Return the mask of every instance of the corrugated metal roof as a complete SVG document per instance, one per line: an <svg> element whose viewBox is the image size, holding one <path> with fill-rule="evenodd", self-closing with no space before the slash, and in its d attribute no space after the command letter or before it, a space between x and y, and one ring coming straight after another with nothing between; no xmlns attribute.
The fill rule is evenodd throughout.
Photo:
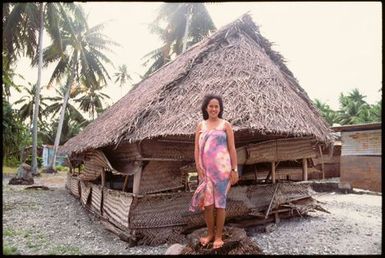
<svg viewBox="0 0 385 258"><path fill-rule="evenodd" d="M368 130L366 131L342 132L342 143L341 156L358 155L381 155L381 130Z"/></svg>
<svg viewBox="0 0 385 258"><path fill-rule="evenodd" d="M351 125L335 126L331 127L332 130L336 132L351 131L370 130L376 129L380 129L382 124L381 122L378 122L376 123L357 124Z"/></svg>

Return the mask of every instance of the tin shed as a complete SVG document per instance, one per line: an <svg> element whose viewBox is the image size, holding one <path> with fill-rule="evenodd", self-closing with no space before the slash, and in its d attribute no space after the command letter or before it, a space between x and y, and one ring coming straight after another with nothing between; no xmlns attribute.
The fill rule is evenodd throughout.
<svg viewBox="0 0 385 258"><path fill-rule="evenodd" d="M369 190L381 192L381 123L372 123L368 124L349 125L334 127L332 129L337 132L341 132L341 139L342 145L341 149L340 170L340 179L341 183L346 183L353 187Z"/></svg>

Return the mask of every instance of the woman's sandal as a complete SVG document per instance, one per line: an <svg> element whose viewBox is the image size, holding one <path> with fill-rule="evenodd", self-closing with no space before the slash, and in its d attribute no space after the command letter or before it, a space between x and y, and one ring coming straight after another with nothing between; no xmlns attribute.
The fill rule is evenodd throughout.
<svg viewBox="0 0 385 258"><path fill-rule="evenodd" d="M221 239L216 239L213 243L213 249L217 249L221 248L224 244L223 240Z"/></svg>
<svg viewBox="0 0 385 258"><path fill-rule="evenodd" d="M204 247L205 247L214 239L213 235L212 237L208 236L204 236L206 237L201 237L200 240L200 244Z"/></svg>

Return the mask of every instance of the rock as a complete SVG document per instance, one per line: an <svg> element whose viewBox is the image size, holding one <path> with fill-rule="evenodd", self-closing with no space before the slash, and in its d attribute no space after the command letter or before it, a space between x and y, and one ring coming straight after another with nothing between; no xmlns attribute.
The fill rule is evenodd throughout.
<svg viewBox="0 0 385 258"><path fill-rule="evenodd" d="M257 246L257 244L248 237L245 230L240 228L224 226L223 239L224 243L222 247L217 249L213 249L213 242L209 243L206 247L201 246L199 242L199 238L206 233L207 229L203 228L196 230L187 236L188 244L182 251L181 254L201 254L205 255L216 254L221 254L225 255L230 254L263 254L262 250Z"/></svg>
<svg viewBox="0 0 385 258"><path fill-rule="evenodd" d="M265 231L266 233L270 233L276 230L277 229L277 225L275 223L271 223L267 225L266 224Z"/></svg>
<svg viewBox="0 0 385 258"><path fill-rule="evenodd" d="M18 167L17 171L16 176L10 179L11 180L7 183L10 185L30 185L34 184L34 182L31 171L31 166L25 163L23 163Z"/></svg>
<svg viewBox="0 0 385 258"><path fill-rule="evenodd" d="M172 245L166 250L165 255L179 255L183 252L182 251L185 247L185 245L178 244L174 244Z"/></svg>

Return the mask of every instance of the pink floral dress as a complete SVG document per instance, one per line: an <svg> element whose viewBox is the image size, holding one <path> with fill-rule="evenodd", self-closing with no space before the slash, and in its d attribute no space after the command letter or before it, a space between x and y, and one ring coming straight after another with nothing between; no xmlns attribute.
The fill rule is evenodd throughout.
<svg viewBox="0 0 385 258"><path fill-rule="evenodd" d="M223 119L221 123L217 128L210 130L207 129L207 121L203 121L199 139L199 145L200 163L205 174L203 179L200 177L200 182L192 198L189 210L192 211L204 210L204 206L208 206L213 204L217 208L226 208L226 201L227 193L230 187L229 181L231 169L231 161L227 143L227 135L224 127L225 123Z"/></svg>

